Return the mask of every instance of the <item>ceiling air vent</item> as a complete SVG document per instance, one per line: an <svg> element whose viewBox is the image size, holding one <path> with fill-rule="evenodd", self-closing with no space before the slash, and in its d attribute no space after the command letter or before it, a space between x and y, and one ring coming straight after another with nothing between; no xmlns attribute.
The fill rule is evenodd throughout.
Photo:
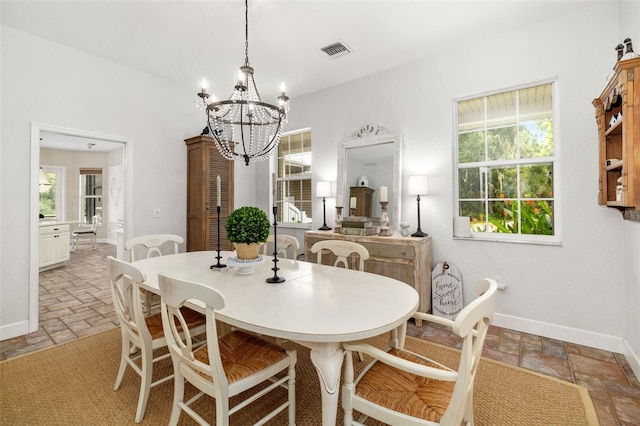
<svg viewBox="0 0 640 426"><path fill-rule="evenodd" d="M330 45L321 48L322 51L332 58L336 58L351 53L351 49L349 49L346 45L341 42L337 42Z"/></svg>

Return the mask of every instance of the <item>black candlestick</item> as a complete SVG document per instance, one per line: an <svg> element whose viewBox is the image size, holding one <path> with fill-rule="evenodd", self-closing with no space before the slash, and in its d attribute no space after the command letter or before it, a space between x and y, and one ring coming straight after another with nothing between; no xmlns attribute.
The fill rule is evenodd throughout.
<svg viewBox="0 0 640 426"><path fill-rule="evenodd" d="M217 214L217 257L216 255L217 262L215 265L211 265L210 269L219 268L224 268L228 265L222 264L220 262L221 257L220 252L220 214L221 206L217 204L216 208Z"/></svg>
<svg viewBox="0 0 640 426"><path fill-rule="evenodd" d="M274 220L273 224L274 230L273 246L274 244L273 259L274 267L270 269L274 272L274 276L266 279L266 283L281 283L285 281L285 278L277 276L277 272L279 269L277 266L278 259L277 238L277 210L278 212L277 206L273 205L273 212Z"/></svg>
<svg viewBox="0 0 640 426"><path fill-rule="evenodd" d="M418 224L418 228L416 232L411 235L413 237L425 237L429 235L421 231L420 220L420 196L418 193L417 198L417 204Z"/></svg>
<svg viewBox="0 0 640 426"><path fill-rule="evenodd" d="M321 230L330 230L333 228L328 227L326 223L326 212L325 197L323 197L323 226L318 229Z"/></svg>

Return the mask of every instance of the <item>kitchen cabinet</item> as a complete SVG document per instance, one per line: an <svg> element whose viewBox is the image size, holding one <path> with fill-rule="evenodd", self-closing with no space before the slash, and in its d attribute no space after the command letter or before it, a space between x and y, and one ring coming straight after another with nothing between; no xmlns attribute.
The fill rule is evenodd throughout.
<svg viewBox="0 0 640 426"><path fill-rule="evenodd" d="M55 225L41 225L39 231L40 235L39 256L39 266L41 271L54 268L60 266L64 262L70 259L70 226L67 224L57 224Z"/></svg>

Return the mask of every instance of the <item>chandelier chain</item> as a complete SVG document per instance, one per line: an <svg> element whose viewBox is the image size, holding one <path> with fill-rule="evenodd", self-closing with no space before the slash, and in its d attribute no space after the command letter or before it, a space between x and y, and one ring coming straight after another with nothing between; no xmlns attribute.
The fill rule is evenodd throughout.
<svg viewBox="0 0 640 426"><path fill-rule="evenodd" d="M245 66L249 66L248 51L248 0L245 0Z"/></svg>

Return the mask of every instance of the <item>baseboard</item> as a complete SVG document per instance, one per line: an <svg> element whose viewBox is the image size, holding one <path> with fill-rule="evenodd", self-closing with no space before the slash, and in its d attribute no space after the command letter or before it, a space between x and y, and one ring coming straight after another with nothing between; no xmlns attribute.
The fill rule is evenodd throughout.
<svg viewBox="0 0 640 426"><path fill-rule="evenodd" d="M28 334L29 332L29 320L25 320L19 322L0 326L0 340L4 340Z"/></svg>
<svg viewBox="0 0 640 426"><path fill-rule="evenodd" d="M617 353L624 353L623 343L624 339L621 337L608 335L560 325L533 320L496 313L494 316L494 325L501 327L573 343Z"/></svg>
<svg viewBox="0 0 640 426"><path fill-rule="evenodd" d="M640 354L635 353L629 344L628 340L624 338L624 342L623 344L624 348L623 353L632 370L637 378L640 378Z"/></svg>

